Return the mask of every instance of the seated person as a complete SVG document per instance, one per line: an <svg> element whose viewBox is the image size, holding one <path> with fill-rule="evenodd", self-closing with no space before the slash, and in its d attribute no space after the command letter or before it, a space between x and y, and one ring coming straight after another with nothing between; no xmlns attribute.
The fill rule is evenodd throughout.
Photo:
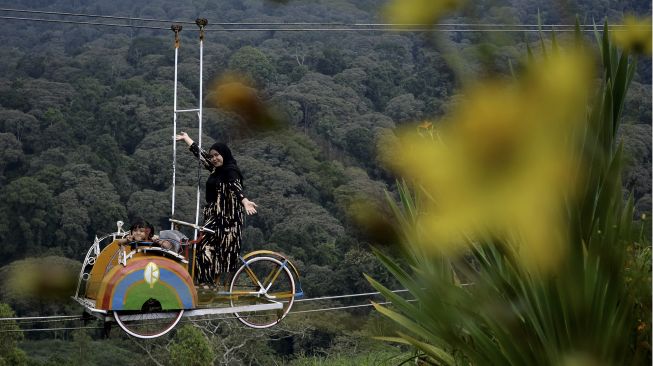
<svg viewBox="0 0 653 366"><path fill-rule="evenodd" d="M137 219L130 225L130 232L123 238L117 240L119 244L127 244L133 242L153 242L153 237L154 229L152 225L148 222L142 219Z"/></svg>
<svg viewBox="0 0 653 366"><path fill-rule="evenodd" d="M177 253L180 251L182 243L189 239L182 233L176 230L162 230L159 235L158 239L155 240L155 243L165 249L171 250Z"/></svg>
<svg viewBox="0 0 653 366"><path fill-rule="evenodd" d="M150 243L165 249L178 253L181 247L182 242L189 240L184 234L176 230L165 230L161 231L159 236L153 235L154 229L150 223L142 219L136 219L130 227L130 232L123 238L118 240L118 244L128 244L134 242Z"/></svg>

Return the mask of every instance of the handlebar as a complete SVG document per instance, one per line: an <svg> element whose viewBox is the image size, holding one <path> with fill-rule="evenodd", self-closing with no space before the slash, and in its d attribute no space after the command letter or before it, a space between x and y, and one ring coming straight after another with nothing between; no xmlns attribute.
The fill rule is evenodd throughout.
<svg viewBox="0 0 653 366"><path fill-rule="evenodd" d="M204 226L201 226L183 221L170 218L169 221L173 223L182 225L190 227L203 232L203 231L211 233L215 233L215 231Z"/></svg>
<svg viewBox="0 0 653 366"><path fill-rule="evenodd" d="M155 243L151 241L132 241L127 244L132 248L130 249L135 249L139 247L140 246L153 246Z"/></svg>

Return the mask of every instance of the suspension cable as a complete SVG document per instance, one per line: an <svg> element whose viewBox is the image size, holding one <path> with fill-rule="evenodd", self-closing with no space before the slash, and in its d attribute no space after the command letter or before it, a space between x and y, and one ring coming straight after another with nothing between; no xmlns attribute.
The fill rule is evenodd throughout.
<svg viewBox="0 0 653 366"><path fill-rule="evenodd" d="M575 26L559 25L498 25L460 24L436 25L432 27L416 28L402 28L389 24L383 24L379 23L379 27L359 27L355 24L350 24L339 28L327 27L305 28L270 27L266 28L242 28L236 27L214 28L205 28L204 31L219 32L341 32L442 32L467 33L502 32L516 33L533 32L543 33L554 32L576 32ZM161 30L169 30L170 27L109 23L67 20L6 16L0 16L0 19L10 20L68 24L144 29ZM602 27L590 28L594 25L580 25L580 32L604 31ZM608 26L616 31L621 30L621 24ZM454 27L461 26L473 26L481 28L469 28L463 29ZM252 23L223 23L233 25L247 25ZM277 23L259 23L263 25L274 25ZM278 23L278 25L288 25L293 23ZM489 28L490 26L506 28ZM554 29L545 29L549 27Z"/></svg>
<svg viewBox="0 0 653 366"><path fill-rule="evenodd" d="M50 322L80 320L84 320L84 316L74 315L56 315L52 316L40 316L22 317L0 318L0 325L2 321L16 321L22 323L35 323ZM366 293L360 293L340 295L326 296L321 297L300 299L294 300L295 303L315 301L320 301L358 297L367 296L376 296L382 294L379 292L368 292ZM357 305L328 308L325 309L342 309L369 306L371 304L365 304L363 305ZM401 293L408 292L411 290L405 289L398 289L396 290L391 290L392 293ZM290 311L289 313L312 312L320 309L311 309L313 310L299 311ZM466 283L459 286L467 286L471 285ZM226 317L223 319L234 318L232 317ZM383 305L388 303L379 303Z"/></svg>
<svg viewBox="0 0 653 366"><path fill-rule="evenodd" d="M20 320L16 321L16 324L20 325L27 324L33 324L52 323L56 323L72 321L80 321L84 320L84 317L80 316L72 318L53 319L33 320Z"/></svg>
<svg viewBox="0 0 653 366"><path fill-rule="evenodd" d="M0 8L0 11L9 12L36 14L58 15L62 16L94 18L113 19L136 21L151 22L171 23L188 24L194 24L194 22L188 21L167 20L135 17L116 16L93 14L70 13L66 12L50 11L44 11L24 9Z"/></svg>
<svg viewBox="0 0 653 366"><path fill-rule="evenodd" d="M42 316L22 317L0 318L0 321L11 321L32 320L37 320L58 319L69 319L80 318L80 316L76 315L55 315L53 316Z"/></svg>
<svg viewBox="0 0 653 366"><path fill-rule="evenodd" d="M551 27L575 28L577 24L512 24L490 23L440 23L436 24L410 23L356 23L334 22L287 22L282 21L278 22L211 22L215 25L230 25L253 26L278 25L322 25L333 26L356 27L424 27L441 26L464 27L512 27L516 28L527 27L540 27L544 28ZM41 14L77 17L112 19L147 22L171 23L186 24L196 24L192 21L186 21L148 18L92 14L74 13L58 11L47 11L26 9L6 8L0 8L0 11L33 14ZM595 24L580 24L580 28L587 27L593 28ZM610 27L621 27L624 25L610 25Z"/></svg>
<svg viewBox="0 0 653 366"><path fill-rule="evenodd" d="M38 316L22 317L0 318L0 326L3 321L15 321L19 324L38 323L69 321L79 321L84 320L84 316L74 315L57 315L53 316ZM380 295L380 292L370 292L368 293L363 293L329 296L314 298L302 299L294 300L298 302L319 301L337 299ZM371 306L371 304L364 304L360 305L352 305L319 309L314 309L299 311L290 311L289 314L295 313L310 312L344 309ZM407 292L407 289L398 289L391 292L396 293ZM238 317L230 317L210 318L213 319L232 319ZM378 304L388 304L388 302ZM6 330L0 330L1 333Z"/></svg>
<svg viewBox="0 0 653 366"><path fill-rule="evenodd" d="M0 16L0 19L12 20L27 21L43 22L56 23L73 24L86 25L92 25L112 27L134 28L147 29L163 30L164 29L168 31L169 27L159 27L140 25L119 24L111 23L89 22L66 20L49 19L37 18L13 17L7 16Z"/></svg>
<svg viewBox="0 0 653 366"><path fill-rule="evenodd" d="M4 333L25 332L42 332L49 331L70 330L91 329L104 329L104 327L61 327L59 328L46 328L24 329L1 330L0 329L0 333Z"/></svg>
<svg viewBox="0 0 653 366"><path fill-rule="evenodd" d="M315 309L300 310L296 311L292 311L288 312L288 315L293 314L307 313L327 311L337 310L341 310L355 308L368 307L376 305L387 305L393 303L389 301L385 301L387 302L383 302L371 304L364 304L354 305L335 307ZM415 299L408 299L407 302L413 302L418 301Z"/></svg>
<svg viewBox="0 0 653 366"><path fill-rule="evenodd" d="M288 312L288 315L295 314L309 313L329 311L368 307L376 305L392 305L392 302L388 301L372 304L363 304L324 308L293 311ZM85 327L68 327L46 328L24 329L0 329L0 333L27 332L40 332L51 331L68 330L91 329L104 329L104 327L96 327L89 326ZM221 316L217 317L211 317L203 319L186 319L181 322L188 322L192 323L205 322L220 320L237 319L242 317L236 316ZM405 301L412 302L418 301L415 299L409 299ZM151 323L155 324L156 322Z"/></svg>
<svg viewBox="0 0 653 366"><path fill-rule="evenodd" d="M43 11L24 9L0 8L0 11L36 14L42 14L66 16L95 18L114 19L135 21L167 23L188 24L195 24L195 21L188 21L170 20L120 16L114 16L94 14L73 13L52 11ZM211 22L216 25L344 25L344 23L338 22Z"/></svg>
<svg viewBox="0 0 653 366"><path fill-rule="evenodd" d="M367 293L351 294L345 295L327 296L314 298L298 299L293 302L305 302L312 301L329 300L334 299L345 298L365 296L370 296L379 295L382 293L378 292L371 292ZM390 292L396 293L407 292L410 290L406 289L402 289L398 290L394 290Z"/></svg>

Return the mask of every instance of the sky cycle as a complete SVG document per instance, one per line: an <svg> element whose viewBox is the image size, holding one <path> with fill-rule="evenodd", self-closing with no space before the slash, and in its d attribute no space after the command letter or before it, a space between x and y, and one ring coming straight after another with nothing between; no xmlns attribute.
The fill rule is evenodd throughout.
<svg viewBox="0 0 653 366"><path fill-rule="evenodd" d="M170 219L173 224L191 227L196 231L196 240L183 243L183 254L148 242L121 243L127 232L122 229L123 222L118 222L118 231L96 239L87 253L81 269L74 299L85 307L86 311L110 324L115 321L126 333L139 338L154 338L165 334L175 327L182 318L220 314L232 314L245 325L255 328L267 328L279 323L288 313L293 304L295 298L303 296L296 267L281 254L263 250L255 251L241 257L242 265L235 273L227 291L214 293L208 300L198 296L198 290L195 285L195 247L204 231L211 232L208 228L178 220ZM177 151L176 138L178 113L196 113L199 131L197 142L201 148L202 124L202 102L195 108L177 108L177 77L180 25L175 24L170 28L175 32L173 131L173 161L171 195L171 216L175 217L176 197L176 161ZM200 33L199 94L198 100L202 101L202 80L204 29L207 19L196 19ZM195 216L195 222L199 222L200 182L198 177Z"/></svg>
<svg viewBox="0 0 653 366"><path fill-rule="evenodd" d="M228 291L213 291L208 298L198 297L198 289L194 284L194 248L201 238L183 243L183 253L163 248L152 242L133 242L124 244L119 241L128 233L122 229L122 222L118 222L118 231L96 239L86 255L79 277L77 289L73 299L85 307L86 312L105 321L108 326L114 322L129 335L139 338L154 338L164 335L175 327L183 317L194 317L221 314L234 314L239 321L252 328L267 328L279 323L289 312L295 298L303 296L297 270L291 262L281 254L265 250L255 251L240 257L242 264L232 278ZM190 226L202 232L211 230L182 221L170 219L175 224Z"/></svg>

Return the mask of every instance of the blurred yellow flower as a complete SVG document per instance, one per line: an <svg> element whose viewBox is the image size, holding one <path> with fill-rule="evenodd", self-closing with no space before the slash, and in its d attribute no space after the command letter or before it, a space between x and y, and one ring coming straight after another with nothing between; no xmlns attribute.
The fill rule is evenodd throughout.
<svg viewBox="0 0 653 366"><path fill-rule="evenodd" d="M652 51L652 31L651 18L643 18L641 19L634 16L625 16L624 21L623 28L617 28L612 30L611 34L615 43L621 48L627 52L636 53L647 55L651 55Z"/></svg>
<svg viewBox="0 0 653 366"><path fill-rule="evenodd" d="M259 97L257 90L249 86L247 78L236 74L227 73L212 83L207 96L207 101L213 106L228 112L233 113L240 117L244 124L240 127L258 130L265 130L283 127L281 123L272 113Z"/></svg>
<svg viewBox="0 0 653 366"><path fill-rule="evenodd" d="M347 212L367 239L374 243L387 244L393 244L398 242L400 235L395 222L393 221L391 212L386 212L383 205L368 199L356 199L348 207Z"/></svg>
<svg viewBox="0 0 653 366"><path fill-rule="evenodd" d="M447 13L456 9L462 4L463 0L393 0L385 6L384 11L385 18L392 23L401 24L425 24L432 25Z"/></svg>
<svg viewBox="0 0 653 366"><path fill-rule="evenodd" d="M231 77L225 77L220 79L211 86L210 90L215 93L210 94L210 100L218 107L233 112L239 113L248 110L252 108L257 109L260 104L256 90L246 84L243 80L235 79Z"/></svg>
<svg viewBox="0 0 653 366"><path fill-rule="evenodd" d="M593 63L590 56L580 50L571 50L566 53L555 53L533 64L523 79L523 86L526 92L526 102L534 113L534 117L541 116L548 118L548 123L555 123L551 126L546 126L546 131L563 129L568 126L557 126L561 123L576 122L584 122L585 107L592 80L595 77Z"/></svg>
<svg viewBox="0 0 653 366"><path fill-rule="evenodd" d="M434 253L451 255L466 249L466 244L485 238L500 240L510 247L525 266L538 272L551 270L565 253L567 224L564 218L564 199L573 194L575 180L573 150L574 132L584 120L586 91L590 88L592 68L587 58L574 52L552 56L542 62L533 64L526 76L516 82L489 82L472 87L450 115L438 124L438 139L428 139L410 131L400 134L398 148L388 160L391 168L420 185L429 198L426 210L418 224L419 241Z"/></svg>

